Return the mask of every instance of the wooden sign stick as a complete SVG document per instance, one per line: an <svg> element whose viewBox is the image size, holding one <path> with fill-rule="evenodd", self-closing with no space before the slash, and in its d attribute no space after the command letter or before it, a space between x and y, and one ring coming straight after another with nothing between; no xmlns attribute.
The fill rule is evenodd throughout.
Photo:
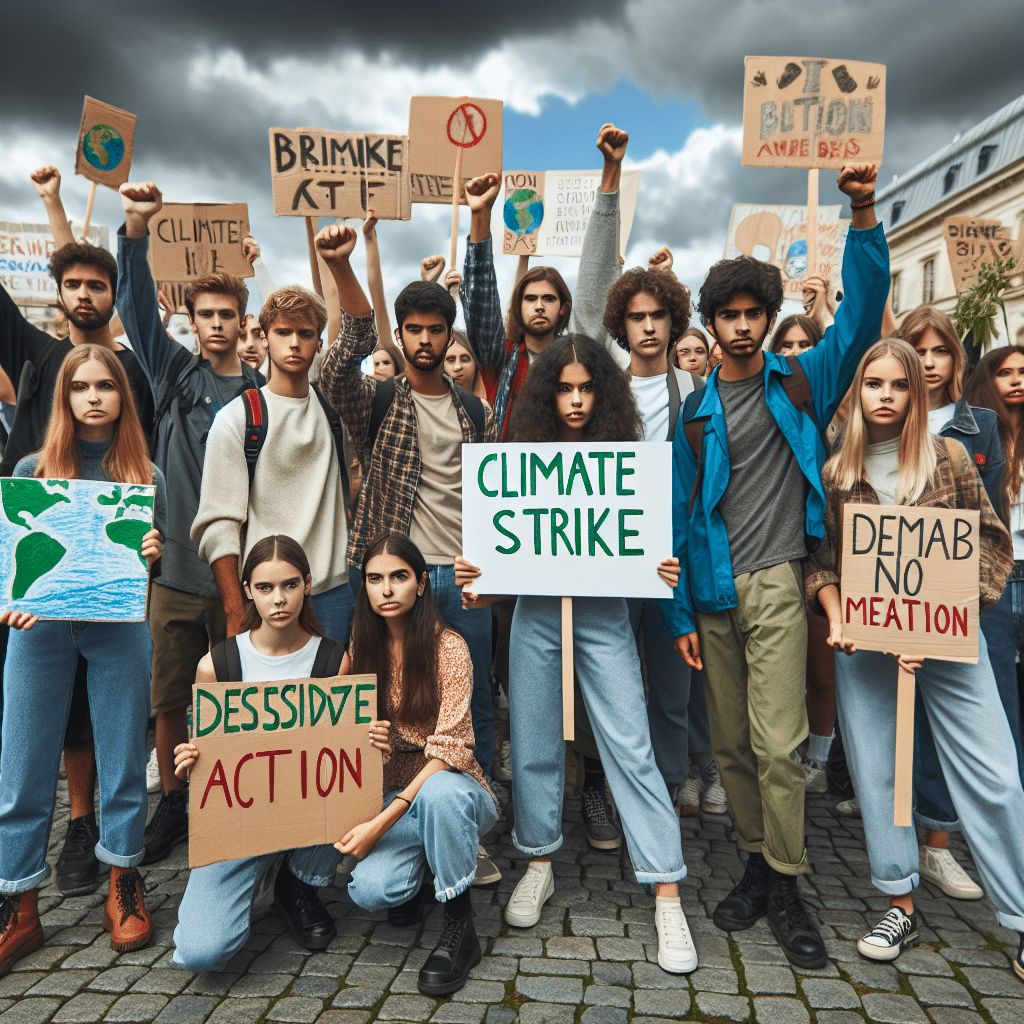
<svg viewBox="0 0 1024 1024"><path fill-rule="evenodd" d="M87 238L89 230L97 186L96 182L92 181L90 185L90 189L88 197L82 234L83 240Z"/></svg>
<svg viewBox="0 0 1024 1024"><path fill-rule="evenodd" d="M314 241L317 228L313 217L305 217L312 280L315 292L322 298L323 296L323 289Z"/></svg>
<svg viewBox="0 0 1024 1024"><path fill-rule="evenodd" d="M563 738L571 742L574 738L574 666L572 612L572 597L562 597L561 602L562 677Z"/></svg>
<svg viewBox="0 0 1024 1024"><path fill-rule="evenodd" d="M450 256L449 267L452 271L458 268L456 264L459 229L459 209L462 187L461 183L463 156L464 150L462 146L457 147L453 183L452 216Z"/></svg>
<svg viewBox="0 0 1024 1024"><path fill-rule="evenodd" d="M894 795L894 825L899 826L912 826L914 730L915 698L915 674L900 667L898 672L896 720Z"/></svg>
<svg viewBox="0 0 1024 1024"><path fill-rule="evenodd" d="M807 267L805 279L816 273L817 251L817 245L816 241L817 231L818 202L819 188L819 172L817 168L812 168L808 170L807 231Z"/></svg>

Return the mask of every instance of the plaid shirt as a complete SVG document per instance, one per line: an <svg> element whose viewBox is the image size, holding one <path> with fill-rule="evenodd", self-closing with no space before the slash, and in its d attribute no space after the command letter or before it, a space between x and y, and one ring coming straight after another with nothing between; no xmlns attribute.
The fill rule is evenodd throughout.
<svg viewBox="0 0 1024 1024"><path fill-rule="evenodd" d="M936 438L937 466L929 485L914 506L925 507L976 510L980 511L980 609L985 612L997 603L1002 594L1007 576L1014 566L1012 544L1008 531L995 512L977 470L960 442L946 438ZM826 503L824 518L825 540L804 562L805 592L808 605L813 611L821 612L817 597L818 591L828 584L840 585L840 567L836 552L842 552L843 507L847 503L880 504L876 492L866 480L859 481L849 493L839 492L823 472Z"/></svg>
<svg viewBox="0 0 1024 1024"><path fill-rule="evenodd" d="M395 379L395 398L382 423L372 452L362 460L366 469L350 534L347 558L350 564L359 566L369 539L386 532L409 533L422 466L418 441L416 413L409 383L404 376ZM342 310L341 326L323 361L320 380L325 395L344 421L357 452L362 455L367 452L371 414L378 381L361 373L361 362L376 346L377 334L373 315L351 318ZM451 392L462 430L464 442L473 442L475 433L473 423L456 392L454 384L446 374L442 379ZM497 441L494 414L487 408L483 441Z"/></svg>

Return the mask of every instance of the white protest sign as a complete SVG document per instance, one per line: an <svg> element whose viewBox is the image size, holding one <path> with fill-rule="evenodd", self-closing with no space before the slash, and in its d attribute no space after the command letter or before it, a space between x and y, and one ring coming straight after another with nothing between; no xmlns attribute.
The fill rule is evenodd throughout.
<svg viewBox="0 0 1024 1024"><path fill-rule="evenodd" d="M465 557L483 571L476 592L525 595L669 598L672 590L657 576L657 565L672 554L671 444L667 442L598 443L472 444L463 445L463 546Z"/></svg>
<svg viewBox="0 0 1024 1024"><path fill-rule="evenodd" d="M49 260L57 248L49 225L0 221L0 283L8 292L16 303L23 305L50 305L58 300L56 285L49 273ZM109 250L109 227L91 224L87 238L89 242ZM82 224L72 221L71 228L76 239L82 237Z"/></svg>

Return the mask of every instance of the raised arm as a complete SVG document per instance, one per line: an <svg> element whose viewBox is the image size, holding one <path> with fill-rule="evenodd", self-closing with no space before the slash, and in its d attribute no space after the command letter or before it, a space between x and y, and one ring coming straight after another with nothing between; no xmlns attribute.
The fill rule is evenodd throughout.
<svg viewBox="0 0 1024 1024"><path fill-rule="evenodd" d="M377 218L372 210L368 210L363 227L363 233L365 241L367 269L367 283L374 312L378 338L378 346L388 352L394 362L396 375L405 372L405 356L392 338L387 302L384 292L378 241L376 230Z"/></svg>
<svg viewBox="0 0 1024 1024"><path fill-rule="evenodd" d="M489 173L470 180L465 184L465 193L471 212L471 227L464 266L461 294L468 340L481 366L488 367L501 367L505 357L505 330L494 267L490 224L492 208L501 186L501 174Z"/></svg>
<svg viewBox="0 0 1024 1024"><path fill-rule="evenodd" d="M275 284L269 271L261 257L261 249L255 237L249 234L242 241L242 256L247 260L254 271L258 289L260 293L261 305L265 303L270 294L275 290Z"/></svg>
<svg viewBox="0 0 1024 1024"><path fill-rule="evenodd" d="M37 169L31 173L30 178L45 207L54 241L58 249L75 242L59 192L61 179L60 171L54 166L47 165Z"/></svg>

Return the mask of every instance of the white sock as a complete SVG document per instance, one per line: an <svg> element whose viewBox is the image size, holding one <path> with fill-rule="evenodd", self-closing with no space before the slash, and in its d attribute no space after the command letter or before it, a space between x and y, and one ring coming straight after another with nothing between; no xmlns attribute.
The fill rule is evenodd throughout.
<svg viewBox="0 0 1024 1024"><path fill-rule="evenodd" d="M656 904L681 904L681 897L668 897L656 896Z"/></svg>
<svg viewBox="0 0 1024 1024"><path fill-rule="evenodd" d="M834 732L828 736L822 736L811 733L809 735L807 758L819 764L824 764L828 756Z"/></svg>

